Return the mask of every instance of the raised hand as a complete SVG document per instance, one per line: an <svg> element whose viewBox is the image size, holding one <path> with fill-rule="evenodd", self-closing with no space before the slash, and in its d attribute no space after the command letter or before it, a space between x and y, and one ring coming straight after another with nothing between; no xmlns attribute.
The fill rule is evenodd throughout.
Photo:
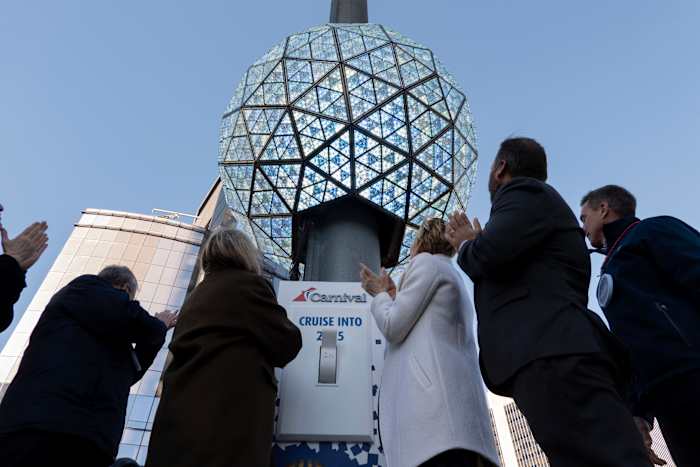
<svg viewBox="0 0 700 467"><path fill-rule="evenodd" d="M388 291L388 289L393 282L390 278L385 278L386 273L382 268L382 275L377 275L364 264L360 263L360 274L362 286L363 289L372 296L374 296L382 292Z"/></svg>
<svg viewBox="0 0 700 467"><path fill-rule="evenodd" d="M474 218L472 223L463 211L458 211L449 215L449 219L445 229L445 239L452 245L455 250L458 250L463 241L469 241L475 239L478 234L482 232L482 228L478 218Z"/></svg>
<svg viewBox="0 0 700 467"><path fill-rule="evenodd" d="M160 320L165 324L167 329L174 328L177 323L177 318L178 316L177 311L169 311L168 310L155 313L155 317Z"/></svg>
<svg viewBox="0 0 700 467"><path fill-rule="evenodd" d="M0 225L0 232L3 250L5 254L11 256L16 260L23 271L28 270L38 259L47 247L48 236L45 234L48 227L46 222L35 222L28 227L19 235L13 239L10 239L7 231Z"/></svg>
<svg viewBox="0 0 700 467"><path fill-rule="evenodd" d="M393 280L386 270L382 267L380 275L380 279L385 290L393 299L396 297L396 290L397 292L396 286Z"/></svg>

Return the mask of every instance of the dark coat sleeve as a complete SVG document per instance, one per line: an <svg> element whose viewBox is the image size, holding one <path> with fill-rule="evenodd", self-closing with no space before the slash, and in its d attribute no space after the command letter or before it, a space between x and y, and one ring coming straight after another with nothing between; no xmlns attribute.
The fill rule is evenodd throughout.
<svg viewBox="0 0 700 467"><path fill-rule="evenodd" d="M137 379L141 377L152 363L164 342L167 329L163 322L152 316L135 301L129 299L125 293L114 289L101 287L97 290L88 284L69 299L72 300L62 307L63 312L91 334L113 341L122 342L126 345L136 344L134 349L140 368ZM81 299L91 304L87 311L84 306L70 306Z"/></svg>
<svg viewBox="0 0 700 467"><path fill-rule="evenodd" d="M639 240L644 243L645 249L650 255L655 264L663 274L678 285L681 290L685 290L692 301L697 305L697 309L700 310L700 235L697 231L680 220L670 217L657 217L644 220L641 225Z"/></svg>
<svg viewBox="0 0 700 467"><path fill-rule="evenodd" d="M527 184L515 181L510 183L499 192L494 201L489 220L481 233L473 240L464 244L459 252L457 261L462 270L474 281L489 277L497 276L500 271L517 262L533 248L542 243L552 231L553 226L549 220L543 188L537 185Z"/></svg>
<svg viewBox="0 0 700 467"><path fill-rule="evenodd" d="M0 255L0 333L8 328L12 322L13 318L13 306L17 301L23 288L26 286L24 273L15 259L8 255Z"/></svg>
<svg viewBox="0 0 700 467"><path fill-rule="evenodd" d="M301 332L287 317L286 310L277 301L272 286L261 276L257 276L249 289L251 302L248 311L249 331L260 346L263 353L271 364L276 367L283 367L295 358L302 346Z"/></svg>
<svg viewBox="0 0 700 467"><path fill-rule="evenodd" d="M129 314L136 316L136 322L134 326L134 333L132 339L135 345L134 351L141 368L137 375L136 380L140 379L151 365L165 341L167 329L164 323L158 319L153 317L135 301L131 301L128 307L140 309Z"/></svg>

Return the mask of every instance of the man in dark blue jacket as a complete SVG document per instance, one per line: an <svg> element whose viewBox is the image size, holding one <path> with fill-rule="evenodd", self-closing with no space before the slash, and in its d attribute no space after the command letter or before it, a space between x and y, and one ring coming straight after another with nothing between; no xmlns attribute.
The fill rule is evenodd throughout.
<svg viewBox="0 0 700 467"><path fill-rule="evenodd" d="M592 247L604 249L606 255L598 287L598 299L612 330L626 345L629 350L635 375L634 394L638 424L649 444L648 432L652 426L641 418L658 420L670 452L678 466L697 465L699 454L696 421L700 419L700 275L700 233L678 219L667 216L653 217L641 221L635 217L636 203L635 197L621 186L608 185L588 193L581 201L581 220Z"/></svg>
<svg viewBox="0 0 700 467"><path fill-rule="evenodd" d="M110 265L97 275L85 275L78 277L54 295L44 311L32 334L15 378L8 388L0 406L0 466L5 467L30 467L56 464L62 459L70 459L71 465L90 467L106 467L114 461L123 428L130 386L142 377L163 345L167 329L175 324L175 313L165 312L152 317L133 299L137 288L136 279L127 267Z"/></svg>

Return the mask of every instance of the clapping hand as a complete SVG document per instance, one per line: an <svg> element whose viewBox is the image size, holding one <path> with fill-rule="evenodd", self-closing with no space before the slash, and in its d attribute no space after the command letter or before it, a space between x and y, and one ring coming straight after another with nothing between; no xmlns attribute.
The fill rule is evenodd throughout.
<svg viewBox="0 0 700 467"><path fill-rule="evenodd" d="M12 257L16 260L23 271L28 270L38 259L47 247L48 236L45 234L48 227L46 222L35 222L28 227L19 235L11 240L8 233L0 222L0 233L2 246L4 253ZM0 213L2 209L0 206Z"/></svg>
<svg viewBox="0 0 700 467"><path fill-rule="evenodd" d="M445 238L453 247L457 252L463 242L473 240L483 230L477 217L474 218L472 223L463 211L458 211L449 215L449 219L445 231Z"/></svg>
<svg viewBox="0 0 700 467"><path fill-rule="evenodd" d="M363 289L372 296L374 296L382 292L387 292L394 299L396 295L396 285L384 268L382 268L379 275L376 274L365 265L361 263L360 275Z"/></svg>
<svg viewBox="0 0 700 467"><path fill-rule="evenodd" d="M640 417L634 417L637 426L643 439L649 461L654 465L666 465L667 462L656 455L652 448L652 439L650 433L652 427L646 420Z"/></svg>
<svg viewBox="0 0 700 467"><path fill-rule="evenodd" d="M167 329L173 328L177 323L178 314L177 310L171 311L165 310L155 314L155 317L160 320L165 324Z"/></svg>

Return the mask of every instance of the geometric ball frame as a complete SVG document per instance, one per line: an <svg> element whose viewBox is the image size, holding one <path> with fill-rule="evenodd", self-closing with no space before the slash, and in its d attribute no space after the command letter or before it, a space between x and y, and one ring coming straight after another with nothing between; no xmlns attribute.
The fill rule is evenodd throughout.
<svg viewBox="0 0 700 467"><path fill-rule="evenodd" d="M238 86L223 118L219 152L219 167L227 203L237 214L239 224L254 240L265 256L288 269L291 265L293 214L344 196L361 197L404 222L406 227L399 258L399 265L407 263L410 246L422 221L430 217L443 217L457 209L465 209L475 177L477 152L473 122L465 94L429 49L381 24L324 24L285 38L248 69Z"/></svg>

